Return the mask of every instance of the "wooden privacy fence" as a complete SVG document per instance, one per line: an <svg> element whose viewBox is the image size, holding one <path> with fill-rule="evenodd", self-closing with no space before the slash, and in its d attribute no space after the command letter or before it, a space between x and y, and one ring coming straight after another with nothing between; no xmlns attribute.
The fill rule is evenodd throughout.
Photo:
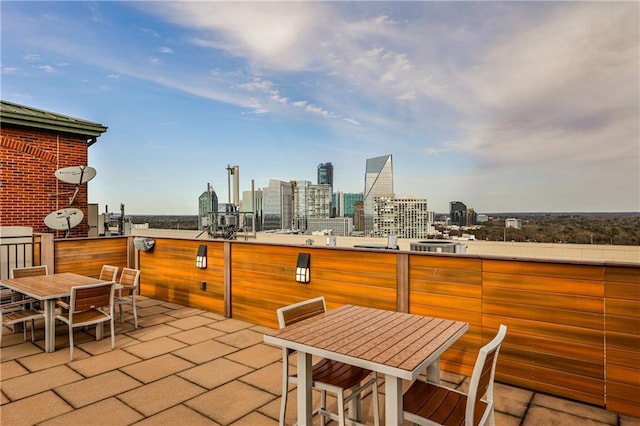
<svg viewBox="0 0 640 426"><path fill-rule="evenodd" d="M93 275L101 262L141 268L141 291L143 295L212 311L230 317L277 329L275 309L308 298L325 296L329 310L345 303L440 317L469 322L470 330L443 356L441 367L445 370L469 376L479 348L495 334L500 324L507 324L509 330L501 351L497 372L498 381L605 407L610 410L640 417L640 264L627 264L499 258L484 256L452 255L384 250L368 250L333 247L280 245L235 241L156 238L153 250L135 255L131 237L105 239L59 240L55 242L56 272L71 271ZM298 253L310 253L310 282L305 284L294 281ZM207 246L207 268L195 267L199 245Z"/></svg>

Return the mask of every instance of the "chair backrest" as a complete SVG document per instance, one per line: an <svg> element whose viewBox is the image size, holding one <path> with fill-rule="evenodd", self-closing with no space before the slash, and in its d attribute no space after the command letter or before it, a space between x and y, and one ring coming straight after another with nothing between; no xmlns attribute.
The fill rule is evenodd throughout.
<svg viewBox="0 0 640 426"><path fill-rule="evenodd" d="M118 268L117 266L107 265L103 265L100 273L99 280L112 281L116 282L116 278L118 273Z"/></svg>
<svg viewBox="0 0 640 426"><path fill-rule="evenodd" d="M120 278L120 282L119 283L123 286L135 287L137 288L139 284L140 271L136 269L128 268L123 268Z"/></svg>
<svg viewBox="0 0 640 426"><path fill-rule="evenodd" d="M488 343L480 349L472 374L469 388L465 414L466 424L485 424L486 418L490 415L493 405L493 386L498 355L501 346L506 334L508 328L504 325L500 325L497 335ZM486 395L487 408L484 413L474 413L477 402ZM474 421L474 418L483 420Z"/></svg>
<svg viewBox="0 0 640 426"><path fill-rule="evenodd" d="M280 328L290 325L322 313L326 312L326 304L323 296L311 299L310 299L280 308L276 311Z"/></svg>
<svg viewBox="0 0 640 426"><path fill-rule="evenodd" d="M14 268L11 270L12 278L16 278L29 277L35 276L48 275L48 269L46 265L37 266Z"/></svg>
<svg viewBox="0 0 640 426"><path fill-rule="evenodd" d="M114 297L114 291L115 283L111 282L106 283L102 283L78 286L71 287L70 312L71 314L88 310L94 308L99 308L107 306L113 307Z"/></svg>

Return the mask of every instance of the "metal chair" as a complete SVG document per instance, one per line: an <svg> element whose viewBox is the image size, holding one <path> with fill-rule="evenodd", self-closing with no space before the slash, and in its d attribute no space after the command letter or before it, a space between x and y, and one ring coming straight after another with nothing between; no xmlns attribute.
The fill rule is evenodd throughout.
<svg viewBox="0 0 640 426"><path fill-rule="evenodd" d="M74 357L73 329L96 324L96 339L100 334L98 327L102 327L104 322L110 321L111 329L111 347L115 349L114 308L114 298L115 282L102 283L78 286L72 287L69 307L69 311L55 315L57 319L68 325L69 331L70 355L72 361Z"/></svg>
<svg viewBox="0 0 640 426"><path fill-rule="evenodd" d="M107 265L103 265L101 269L101 271L99 277L100 280L117 282L116 281L116 280L119 268L117 266Z"/></svg>
<svg viewBox="0 0 640 426"><path fill-rule="evenodd" d="M325 426L325 417L338 421L341 426L345 426L345 404L357 397L359 398L364 390L371 385L375 426L379 425L378 386L376 373L362 368L327 359L322 359L312 366L312 387L321 390L321 407L313 412L320 413L321 426ZM284 307L277 310L277 315L280 329L284 327L326 312L326 305L324 297L319 297ZM283 363L282 396L279 425L284 425L288 395L288 383L297 383L297 374L289 374L289 357L294 351L283 347ZM338 414L326 410L326 397L327 391L336 394ZM348 420L350 424L361 424L355 421ZM367 383L362 382L368 378ZM345 396L347 389L349 393Z"/></svg>
<svg viewBox="0 0 640 426"><path fill-rule="evenodd" d="M419 425L456 425L465 426L495 424L493 389L495 371L499 350L508 328L501 324L499 330L494 339L480 349L471 378L468 394L417 379L403 395L404 419Z"/></svg>
<svg viewBox="0 0 640 426"><path fill-rule="evenodd" d="M3 332L2 328L5 326L9 326L21 323L23 324L24 337L25 341L27 337L27 328L26 323L31 321L31 337L32 342L35 341L34 329L35 327L35 320L42 319L44 320L45 317L43 312L33 309L29 306L37 300L30 298L26 298L24 299L2 304L0 307L0 320L1 324L0 331L0 347L1 345Z"/></svg>
<svg viewBox="0 0 640 426"><path fill-rule="evenodd" d="M134 319L134 327L138 329L138 324L136 304L136 294L138 293L140 272L139 270L128 268L123 268L119 284L116 284L115 288L116 292L114 302L119 308L121 322L123 322L123 305L128 305L132 306L132 311Z"/></svg>

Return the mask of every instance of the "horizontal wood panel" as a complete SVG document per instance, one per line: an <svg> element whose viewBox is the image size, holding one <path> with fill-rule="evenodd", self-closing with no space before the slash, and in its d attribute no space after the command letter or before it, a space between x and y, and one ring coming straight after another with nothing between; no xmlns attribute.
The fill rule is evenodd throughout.
<svg viewBox="0 0 640 426"><path fill-rule="evenodd" d="M411 292L410 296L410 300L412 304L425 306L446 308L455 307L456 310L476 312L481 312L482 308L482 303L481 299L475 298L470 298L442 295L429 294L421 293Z"/></svg>
<svg viewBox="0 0 640 426"><path fill-rule="evenodd" d="M444 282L435 282L419 280L411 276L409 279L409 290L410 294L422 294L451 295L461 297L474 298L480 300L482 297L482 287L478 285L470 285L458 283Z"/></svg>
<svg viewBox="0 0 640 426"><path fill-rule="evenodd" d="M640 334L640 300L629 300L606 298L606 312L608 316L615 316L628 317L630 321L636 321L636 329Z"/></svg>
<svg viewBox="0 0 640 426"><path fill-rule="evenodd" d="M640 370L638 364L630 364L625 366L621 365L615 365L608 362L606 370L607 378L610 380L635 386L636 386L640 392Z"/></svg>
<svg viewBox="0 0 640 426"><path fill-rule="evenodd" d="M547 322L535 321L510 317L499 316L484 314L482 323L484 327L499 327L500 324L505 324L511 329L517 332L555 341L575 342L576 343L595 346L604 345L604 334L602 330L597 330L589 328L577 327L568 327L562 324Z"/></svg>
<svg viewBox="0 0 640 426"><path fill-rule="evenodd" d="M112 237L108 238L74 239L54 240L54 247L55 252L54 256L55 270L50 272L62 273L65 272L71 272L96 278L99 277L100 271L103 265L107 264L117 266L120 270L128 265L127 252L128 239L125 237Z"/></svg>
<svg viewBox="0 0 640 426"><path fill-rule="evenodd" d="M560 372L537 367L530 364L522 364L503 359L500 355L496 370L496 380L500 382L508 383L528 389L532 389L566 398L572 399L602 406L604 406L604 381L596 379L589 379L566 372Z"/></svg>
<svg viewBox="0 0 640 426"><path fill-rule="evenodd" d="M416 267L412 265L410 269L410 283L414 284L416 282L422 281L428 283L453 283L466 284L479 287L481 285L482 275L480 271L455 270L440 268L426 268Z"/></svg>
<svg viewBox="0 0 640 426"><path fill-rule="evenodd" d="M640 407L638 404L638 392L640 392L640 387L612 380L607 383L607 409L609 405L609 399L615 399L621 401L625 401L631 405L635 403L637 411Z"/></svg>
<svg viewBox="0 0 640 426"><path fill-rule="evenodd" d="M563 310L572 310L584 312L595 313L601 315L604 313L604 304L602 298L588 297L582 297L574 295L567 295L555 293L527 291L487 287L483 287L483 301L515 306L530 306Z"/></svg>
<svg viewBox="0 0 640 426"><path fill-rule="evenodd" d="M560 324L568 328L589 328L604 331L604 319L602 315L593 313L538 307L533 307L525 305L505 305L498 303L486 302L482 305L484 314L516 318L539 322L548 323Z"/></svg>
<svg viewBox="0 0 640 426"><path fill-rule="evenodd" d="M640 291L640 275L638 272L638 266L606 265L605 268L605 274L604 279L609 283L617 282L630 284L636 286L636 291ZM640 297L640 293L636 293L632 296L636 299Z"/></svg>
<svg viewBox="0 0 640 426"><path fill-rule="evenodd" d="M431 268L470 271L480 272L483 267L483 262L481 259L462 256L445 256L423 253L425 252L411 252L409 262L411 268Z"/></svg>
<svg viewBox="0 0 640 426"><path fill-rule="evenodd" d="M483 288L489 288L494 287L498 288L515 290L581 296L586 296L602 298L604 293L604 286L602 281L583 280L568 278L548 276L542 276L518 274L517 275L511 274L488 272L484 271L482 277L482 282Z"/></svg>
<svg viewBox="0 0 640 426"><path fill-rule="evenodd" d="M529 261L507 260L498 260L484 259L482 263L483 273L489 273L493 272L507 274L515 276L520 275L525 275L541 277L545 276L551 277L593 281L604 281L604 267L584 264L578 264L559 262Z"/></svg>

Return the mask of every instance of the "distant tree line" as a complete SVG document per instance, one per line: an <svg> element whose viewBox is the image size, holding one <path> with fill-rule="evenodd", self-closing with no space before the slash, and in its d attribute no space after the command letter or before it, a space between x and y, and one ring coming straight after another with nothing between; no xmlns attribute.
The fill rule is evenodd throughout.
<svg viewBox="0 0 640 426"><path fill-rule="evenodd" d="M149 228L156 229L171 229L194 230L198 229L198 215L128 215L132 223L136 224L149 223Z"/></svg>
<svg viewBox="0 0 640 426"><path fill-rule="evenodd" d="M463 233L473 234L477 240L552 243L589 244L620 245L640 245L640 213L608 213L604 214L546 214L524 215L492 215L490 220L483 224L477 229L470 230L450 231L450 235L459 236ZM505 228L505 220L509 217L522 219L522 229L510 228Z"/></svg>

